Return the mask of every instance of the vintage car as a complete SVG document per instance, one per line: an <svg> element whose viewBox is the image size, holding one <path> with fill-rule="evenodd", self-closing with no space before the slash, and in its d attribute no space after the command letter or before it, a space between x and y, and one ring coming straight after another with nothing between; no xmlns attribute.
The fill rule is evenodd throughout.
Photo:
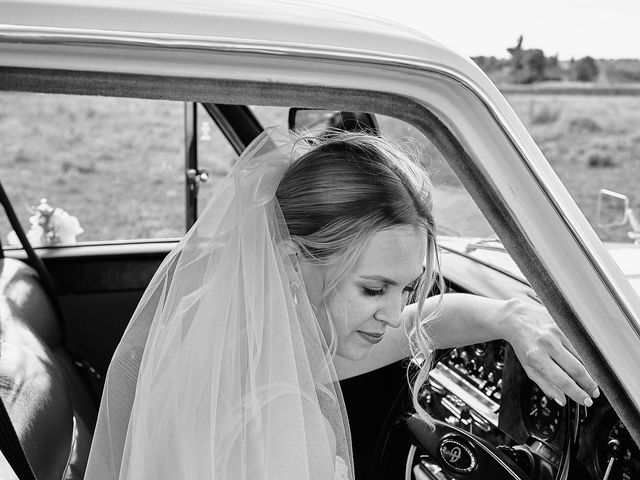
<svg viewBox="0 0 640 480"><path fill-rule="evenodd" d="M561 408L528 379L509 345L502 340L438 352L428 385L419 395L438 423L432 431L412 414L405 371L420 362L402 361L341 382L352 432L357 478L476 479L640 479L640 298L496 86L470 61L420 33L379 19L314 4L257 1L176 3L139 0L1 0L0 5L0 179L8 195L0 195L9 220L1 224L4 247L0 268L0 393L14 429L2 424L1 478L83 478L100 395L100 381L137 302L158 265L190 225L238 154L268 125L278 124L296 128L350 127L347 119L359 117L372 132L411 141L434 170L434 194L445 285L450 291L544 303L574 345L604 393L589 410L570 402ZM640 264L625 257L623 267L633 278Z"/></svg>

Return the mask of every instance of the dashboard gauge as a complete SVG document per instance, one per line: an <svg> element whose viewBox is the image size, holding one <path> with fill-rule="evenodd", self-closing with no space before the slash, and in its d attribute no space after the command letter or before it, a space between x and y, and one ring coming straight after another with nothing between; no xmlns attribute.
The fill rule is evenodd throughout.
<svg viewBox="0 0 640 480"><path fill-rule="evenodd" d="M499 370L503 368L504 364L505 352L506 345L503 341L503 343L501 343L495 356L495 367Z"/></svg>
<svg viewBox="0 0 640 480"><path fill-rule="evenodd" d="M598 473L602 478L608 471L608 480L630 480L639 478L640 472L640 451L635 444L626 428L613 412L610 412L609 417L602 422L597 441L595 456Z"/></svg>
<svg viewBox="0 0 640 480"><path fill-rule="evenodd" d="M476 344L473 347L473 348L475 355L479 357L483 356L487 353L488 347L488 343L484 342L486 343L482 343Z"/></svg>
<svg viewBox="0 0 640 480"><path fill-rule="evenodd" d="M531 382L527 382L528 386L524 388L522 405L523 411L523 417L531 435L543 441L548 441L554 438L559 429L564 409L552 399L546 396L539 387Z"/></svg>

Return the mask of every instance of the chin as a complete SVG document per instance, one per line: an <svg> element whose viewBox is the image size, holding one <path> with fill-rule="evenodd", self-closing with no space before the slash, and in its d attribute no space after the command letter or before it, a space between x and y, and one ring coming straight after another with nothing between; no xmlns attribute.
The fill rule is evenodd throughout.
<svg viewBox="0 0 640 480"><path fill-rule="evenodd" d="M369 356L374 347L370 345L366 346L356 345L347 345L340 348L336 351L336 355L349 360L355 361L362 360Z"/></svg>

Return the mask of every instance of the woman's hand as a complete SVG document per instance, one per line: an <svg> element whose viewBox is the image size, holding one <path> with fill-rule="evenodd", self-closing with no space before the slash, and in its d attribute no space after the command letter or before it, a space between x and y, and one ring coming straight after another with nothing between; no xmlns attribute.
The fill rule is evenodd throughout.
<svg viewBox="0 0 640 480"><path fill-rule="evenodd" d="M589 406L593 404L591 397L596 398L600 393L596 383L591 377L582 363L578 354L544 307L516 300L511 300L505 304L506 311L501 312L501 321L497 322L502 330L502 337L510 343L527 374L543 391L546 395L555 399L561 406L566 404L565 394L581 405Z"/></svg>

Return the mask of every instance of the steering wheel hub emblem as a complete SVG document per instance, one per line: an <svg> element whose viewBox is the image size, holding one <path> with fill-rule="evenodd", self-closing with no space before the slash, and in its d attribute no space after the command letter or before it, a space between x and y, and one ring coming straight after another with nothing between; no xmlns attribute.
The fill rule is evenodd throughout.
<svg viewBox="0 0 640 480"><path fill-rule="evenodd" d="M456 436L445 438L441 441L438 448L441 459L445 466L458 473L471 473L477 466L477 460L476 455L473 450L463 438Z"/></svg>

